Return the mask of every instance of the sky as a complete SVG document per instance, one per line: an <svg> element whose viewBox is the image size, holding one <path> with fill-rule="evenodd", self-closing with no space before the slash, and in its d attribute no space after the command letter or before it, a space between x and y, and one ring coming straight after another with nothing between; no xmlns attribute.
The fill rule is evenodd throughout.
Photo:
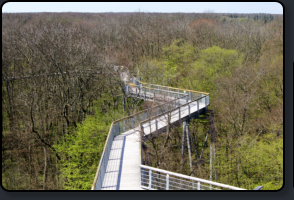
<svg viewBox="0 0 294 200"><path fill-rule="evenodd" d="M89 12L93 13L110 12L150 12L173 13L177 12L186 13L202 13L206 12L223 13L262 13L279 14L283 14L283 9L282 5L276 2L6 2L2 7L2 13L34 12Z"/></svg>

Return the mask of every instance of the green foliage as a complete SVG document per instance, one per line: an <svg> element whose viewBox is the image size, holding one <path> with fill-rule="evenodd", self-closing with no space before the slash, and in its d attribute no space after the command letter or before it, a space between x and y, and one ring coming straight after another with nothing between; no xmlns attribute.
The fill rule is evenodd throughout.
<svg viewBox="0 0 294 200"><path fill-rule="evenodd" d="M165 80L166 82L166 78L159 75L164 75L165 73L165 69L164 64L162 61L154 59L151 59L145 56L143 56L140 60L137 69L138 74L140 74L141 79L145 81L145 82L163 84Z"/></svg>
<svg viewBox="0 0 294 200"><path fill-rule="evenodd" d="M218 78L224 77L231 77L232 68L240 66L243 60L243 55L234 50L223 49L217 46L214 46L201 51L200 50L199 59L193 63L193 69L195 73L188 77L195 80L193 86L196 85L198 90L209 92L213 92L216 89L215 86L214 80Z"/></svg>
<svg viewBox="0 0 294 200"><path fill-rule="evenodd" d="M217 159L214 164L216 167L218 174L218 182L233 185L251 190L258 186L264 186L263 190L277 190L281 188L283 184L283 138L277 138L275 134L267 134L262 136L257 140L252 140L251 137L243 137L233 143L225 145L217 151Z"/></svg>
<svg viewBox="0 0 294 200"><path fill-rule="evenodd" d="M76 129L72 131L72 133L65 136L64 140L54 145L59 154L62 155L62 159L59 164L60 169L62 176L65 180L64 185L64 189L73 190L88 190L91 188L95 175L101 156L109 130L112 121L116 118L122 117L117 112L100 113L97 107L95 116L88 116L82 124L78 124Z"/></svg>
<svg viewBox="0 0 294 200"><path fill-rule="evenodd" d="M238 18L238 20L240 23L244 23L252 20L248 18Z"/></svg>
<svg viewBox="0 0 294 200"><path fill-rule="evenodd" d="M201 91L210 93L210 109L215 110L215 123L217 138L216 146L218 175L217 181L250 189L258 185L264 185L266 189L278 189L282 184L282 157L283 107L283 16L262 14L229 14L220 15L207 13L188 16L181 14L155 15L148 13L141 13L129 15L114 14L101 15L70 13L48 14L13 14L5 13L3 17L2 44L2 75L5 80L15 77L39 75L43 75L39 77L3 82L2 91L2 101L3 147L2 158L3 187L13 189L63 189L60 185L61 181L66 189L90 189L111 122L122 117L117 111L117 95L120 91L113 75L104 64L117 64L125 66L142 77L145 82ZM155 156L158 166L170 168L166 170L179 170L182 129L180 126L178 134L165 137L167 142L158 143L156 150L162 149L162 156ZM203 143L208 127L207 120L196 120L196 124L190 126L197 149L202 149ZM194 160L197 164L197 176L209 179L209 147L204 150L202 160ZM42 148L45 142L53 145L61 158L58 168L55 164L55 151L51 148L46 148L47 154L45 158ZM97 116L85 116L91 114L92 110L84 111L84 106L91 105L93 99L100 98L96 112ZM137 112L139 103L128 102L127 113ZM88 76L82 69L100 72L104 76ZM50 73L75 71L77 72L59 76L49 76ZM32 120L41 137L40 141L32 131ZM189 165L187 161L184 167L189 174ZM111 95L106 101L102 100L107 94ZM80 123L77 128L71 129L76 123ZM254 140L255 135L260 134L258 140ZM71 87L72 76L75 86Z"/></svg>
<svg viewBox="0 0 294 200"><path fill-rule="evenodd" d="M167 47L163 47L164 60L163 62L165 69L165 76L167 79L169 83L174 83L173 79L174 79L181 75L184 76L188 73L188 69L187 68L190 63L194 61L195 57L195 48L194 48L190 45L186 43L185 43L183 39L177 39L179 40L174 40L171 45Z"/></svg>

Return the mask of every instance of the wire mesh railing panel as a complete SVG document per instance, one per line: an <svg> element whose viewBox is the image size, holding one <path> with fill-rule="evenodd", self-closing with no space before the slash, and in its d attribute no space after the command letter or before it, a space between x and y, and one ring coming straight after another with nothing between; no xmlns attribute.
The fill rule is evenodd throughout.
<svg viewBox="0 0 294 200"><path fill-rule="evenodd" d="M119 134L118 129L118 124L112 124L110 128L108 137L104 148L103 153L100 160L98 168L99 173L97 174L97 178L95 178L93 186L95 189L100 190L102 187L103 182L105 174L110 153L113 140L114 137Z"/></svg>
<svg viewBox="0 0 294 200"><path fill-rule="evenodd" d="M141 171L141 187L145 189L152 190L244 190L244 189L219 183L193 177L181 174L171 172L164 170L143 165L140 165Z"/></svg>
<svg viewBox="0 0 294 200"><path fill-rule="evenodd" d="M201 103L205 103L206 107L209 103L209 95L206 93L202 94L202 93L190 91L152 84L146 84L141 82L134 78L130 78L130 82L123 83L125 93L134 97L146 100L150 100L161 104L159 105L113 122L109 132L108 137L101 158L95 178L92 188L101 189L103 181L113 140L115 136L136 128L144 121L156 118L170 118L178 115L181 119L180 113L186 110L190 110L188 102ZM169 186L169 179L164 176L155 173L154 177L149 180L148 174L142 172L142 187L147 187L146 183L151 190L150 184L152 183L153 189L161 189L168 188L187 189L194 188L194 184L187 183L185 187L179 183L170 182ZM180 109L177 111L174 109Z"/></svg>
<svg viewBox="0 0 294 200"><path fill-rule="evenodd" d="M191 99L194 100L198 99L202 97L202 95L198 93L191 93Z"/></svg>

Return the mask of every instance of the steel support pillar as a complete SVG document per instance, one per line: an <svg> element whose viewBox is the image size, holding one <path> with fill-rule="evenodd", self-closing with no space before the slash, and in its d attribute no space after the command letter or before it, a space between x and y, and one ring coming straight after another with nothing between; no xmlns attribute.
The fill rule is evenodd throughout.
<svg viewBox="0 0 294 200"><path fill-rule="evenodd" d="M189 156L190 171L191 174L192 172L192 165L191 150L190 146L189 133L189 125L187 121L186 124L186 130L187 144Z"/></svg>
<svg viewBox="0 0 294 200"><path fill-rule="evenodd" d="M185 135L186 121L183 122L183 127L182 142L182 146L181 157L182 155L181 160L181 173L183 173L183 169L184 159L184 149Z"/></svg>

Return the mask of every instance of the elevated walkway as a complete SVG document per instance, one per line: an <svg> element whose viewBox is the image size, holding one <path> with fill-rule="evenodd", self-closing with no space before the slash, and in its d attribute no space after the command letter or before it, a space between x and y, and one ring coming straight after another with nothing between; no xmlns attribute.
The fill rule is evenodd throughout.
<svg viewBox="0 0 294 200"><path fill-rule="evenodd" d="M141 150L142 141L147 140L154 135L164 131L168 124L176 125L206 110L209 103L209 94L207 93L181 89L145 83L140 81L133 76L128 82L124 77L124 90L127 96L146 100L159 103L159 105L153 107L113 122L110 129L93 184L92 190L131 190L154 189L161 189L153 184L155 179L161 180L155 177L154 168L142 165ZM205 182L209 182L211 190L211 185L216 184L215 188L242 189L231 186L223 187L227 185L195 178L182 176L178 179L182 182L186 178L186 182L192 181L193 185L192 189L199 189ZM165 177L162 181L166 184L163 189L172 189L168 176L177 173L167 172ZM188 184L182 184L186 187ZM180 190L184 187L178 187Z"/></svg>

